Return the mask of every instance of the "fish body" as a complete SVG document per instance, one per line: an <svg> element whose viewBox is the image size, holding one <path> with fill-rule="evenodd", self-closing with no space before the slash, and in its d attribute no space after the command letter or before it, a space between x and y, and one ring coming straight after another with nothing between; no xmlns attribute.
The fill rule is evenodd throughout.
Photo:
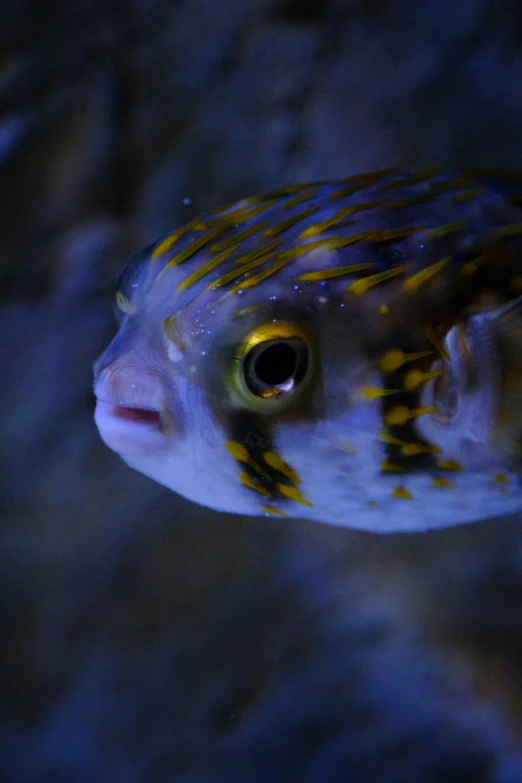
<svg viewBox="0 0 522 783"><path fill-rule="evenodd" d="M379 532L418 531L498 516L521 509L522 379L522 173L475 169L461 172L392 170L290 188L249 199L202 216L165 237L133 259L120 278L116 301L121 328L95 366L96 422L104 442L134 468L193 501L223 511L305 518Z"/></svg>

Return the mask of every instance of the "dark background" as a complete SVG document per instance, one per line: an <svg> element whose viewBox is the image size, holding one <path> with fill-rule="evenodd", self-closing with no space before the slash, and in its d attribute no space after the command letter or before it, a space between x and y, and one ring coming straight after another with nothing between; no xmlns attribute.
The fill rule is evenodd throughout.
<svg viewBox="0 0 522 783"><path fill-rule="evenodd" d="M129 469L101 444L92 420L91 363L112 335L111 287L126 258L159 235L220 203L295 182L346 175L391 165L522 165L522 11L519 0L277 0L3 0L0 9L0 427L0 780L4 783L466 783L517 783L522 780L522 526L516 517L416 536L378 537L311 523L231 517L196 508Z"/></svg>

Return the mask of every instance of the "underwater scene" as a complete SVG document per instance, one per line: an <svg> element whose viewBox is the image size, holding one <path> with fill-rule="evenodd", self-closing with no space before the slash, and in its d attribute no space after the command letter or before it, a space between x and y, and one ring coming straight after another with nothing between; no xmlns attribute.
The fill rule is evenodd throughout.
<svg viewBox="0 0 522 783"><path fill-rule="evenodd" d="M0 9L1 324L0 445L0 781L8 783L522 783L522 47L522 10L516 0L396 0L157 0L27 3L5 0Z"/></svg>

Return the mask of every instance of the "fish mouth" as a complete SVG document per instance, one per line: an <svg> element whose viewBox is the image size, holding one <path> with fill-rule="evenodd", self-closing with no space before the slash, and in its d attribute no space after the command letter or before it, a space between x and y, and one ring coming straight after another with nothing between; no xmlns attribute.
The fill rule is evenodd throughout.
<svg viewBox="0 0 522 783"><path fill-rule="evenodd" d="M170 424L171 418L167 410L108 402L98 399L95 412L95 421L101 437L107 446L122 456L154 453L158 448L165 447L168 442L168 435L171 430Z"/></svg>
<svg viewBox="0 0 522 783"><path fill-rule="evenodd" d="M156 429L161 429L163 416L162 412L158 410L147 408L133 406L113 405L106 403L110 409L108 413L116 418L126 422L143 426L152 427Z"/></svg>
<svg viewBox="0 0 522 783"><path fill-rule="evenodd" d="M146 453L166 445L168 441L167 436L172 433L174 421L169 398L161 379L156 376L125 367L121 367L100 374L95 380L94 391L97 400L95 414L95 423L105 444L121 455Z"/></svg>

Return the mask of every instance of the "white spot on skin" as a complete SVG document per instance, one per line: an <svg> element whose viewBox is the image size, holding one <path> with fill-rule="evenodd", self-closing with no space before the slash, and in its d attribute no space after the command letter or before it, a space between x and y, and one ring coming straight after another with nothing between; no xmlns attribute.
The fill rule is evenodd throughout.
<svg viewBox="0 0 522 783"><path fill-rule="evenodd" d="M182 358L182 353L178 347L171 341L169 339L167 347L167 351L169 360L175 363L180 361Z"/></svg>

